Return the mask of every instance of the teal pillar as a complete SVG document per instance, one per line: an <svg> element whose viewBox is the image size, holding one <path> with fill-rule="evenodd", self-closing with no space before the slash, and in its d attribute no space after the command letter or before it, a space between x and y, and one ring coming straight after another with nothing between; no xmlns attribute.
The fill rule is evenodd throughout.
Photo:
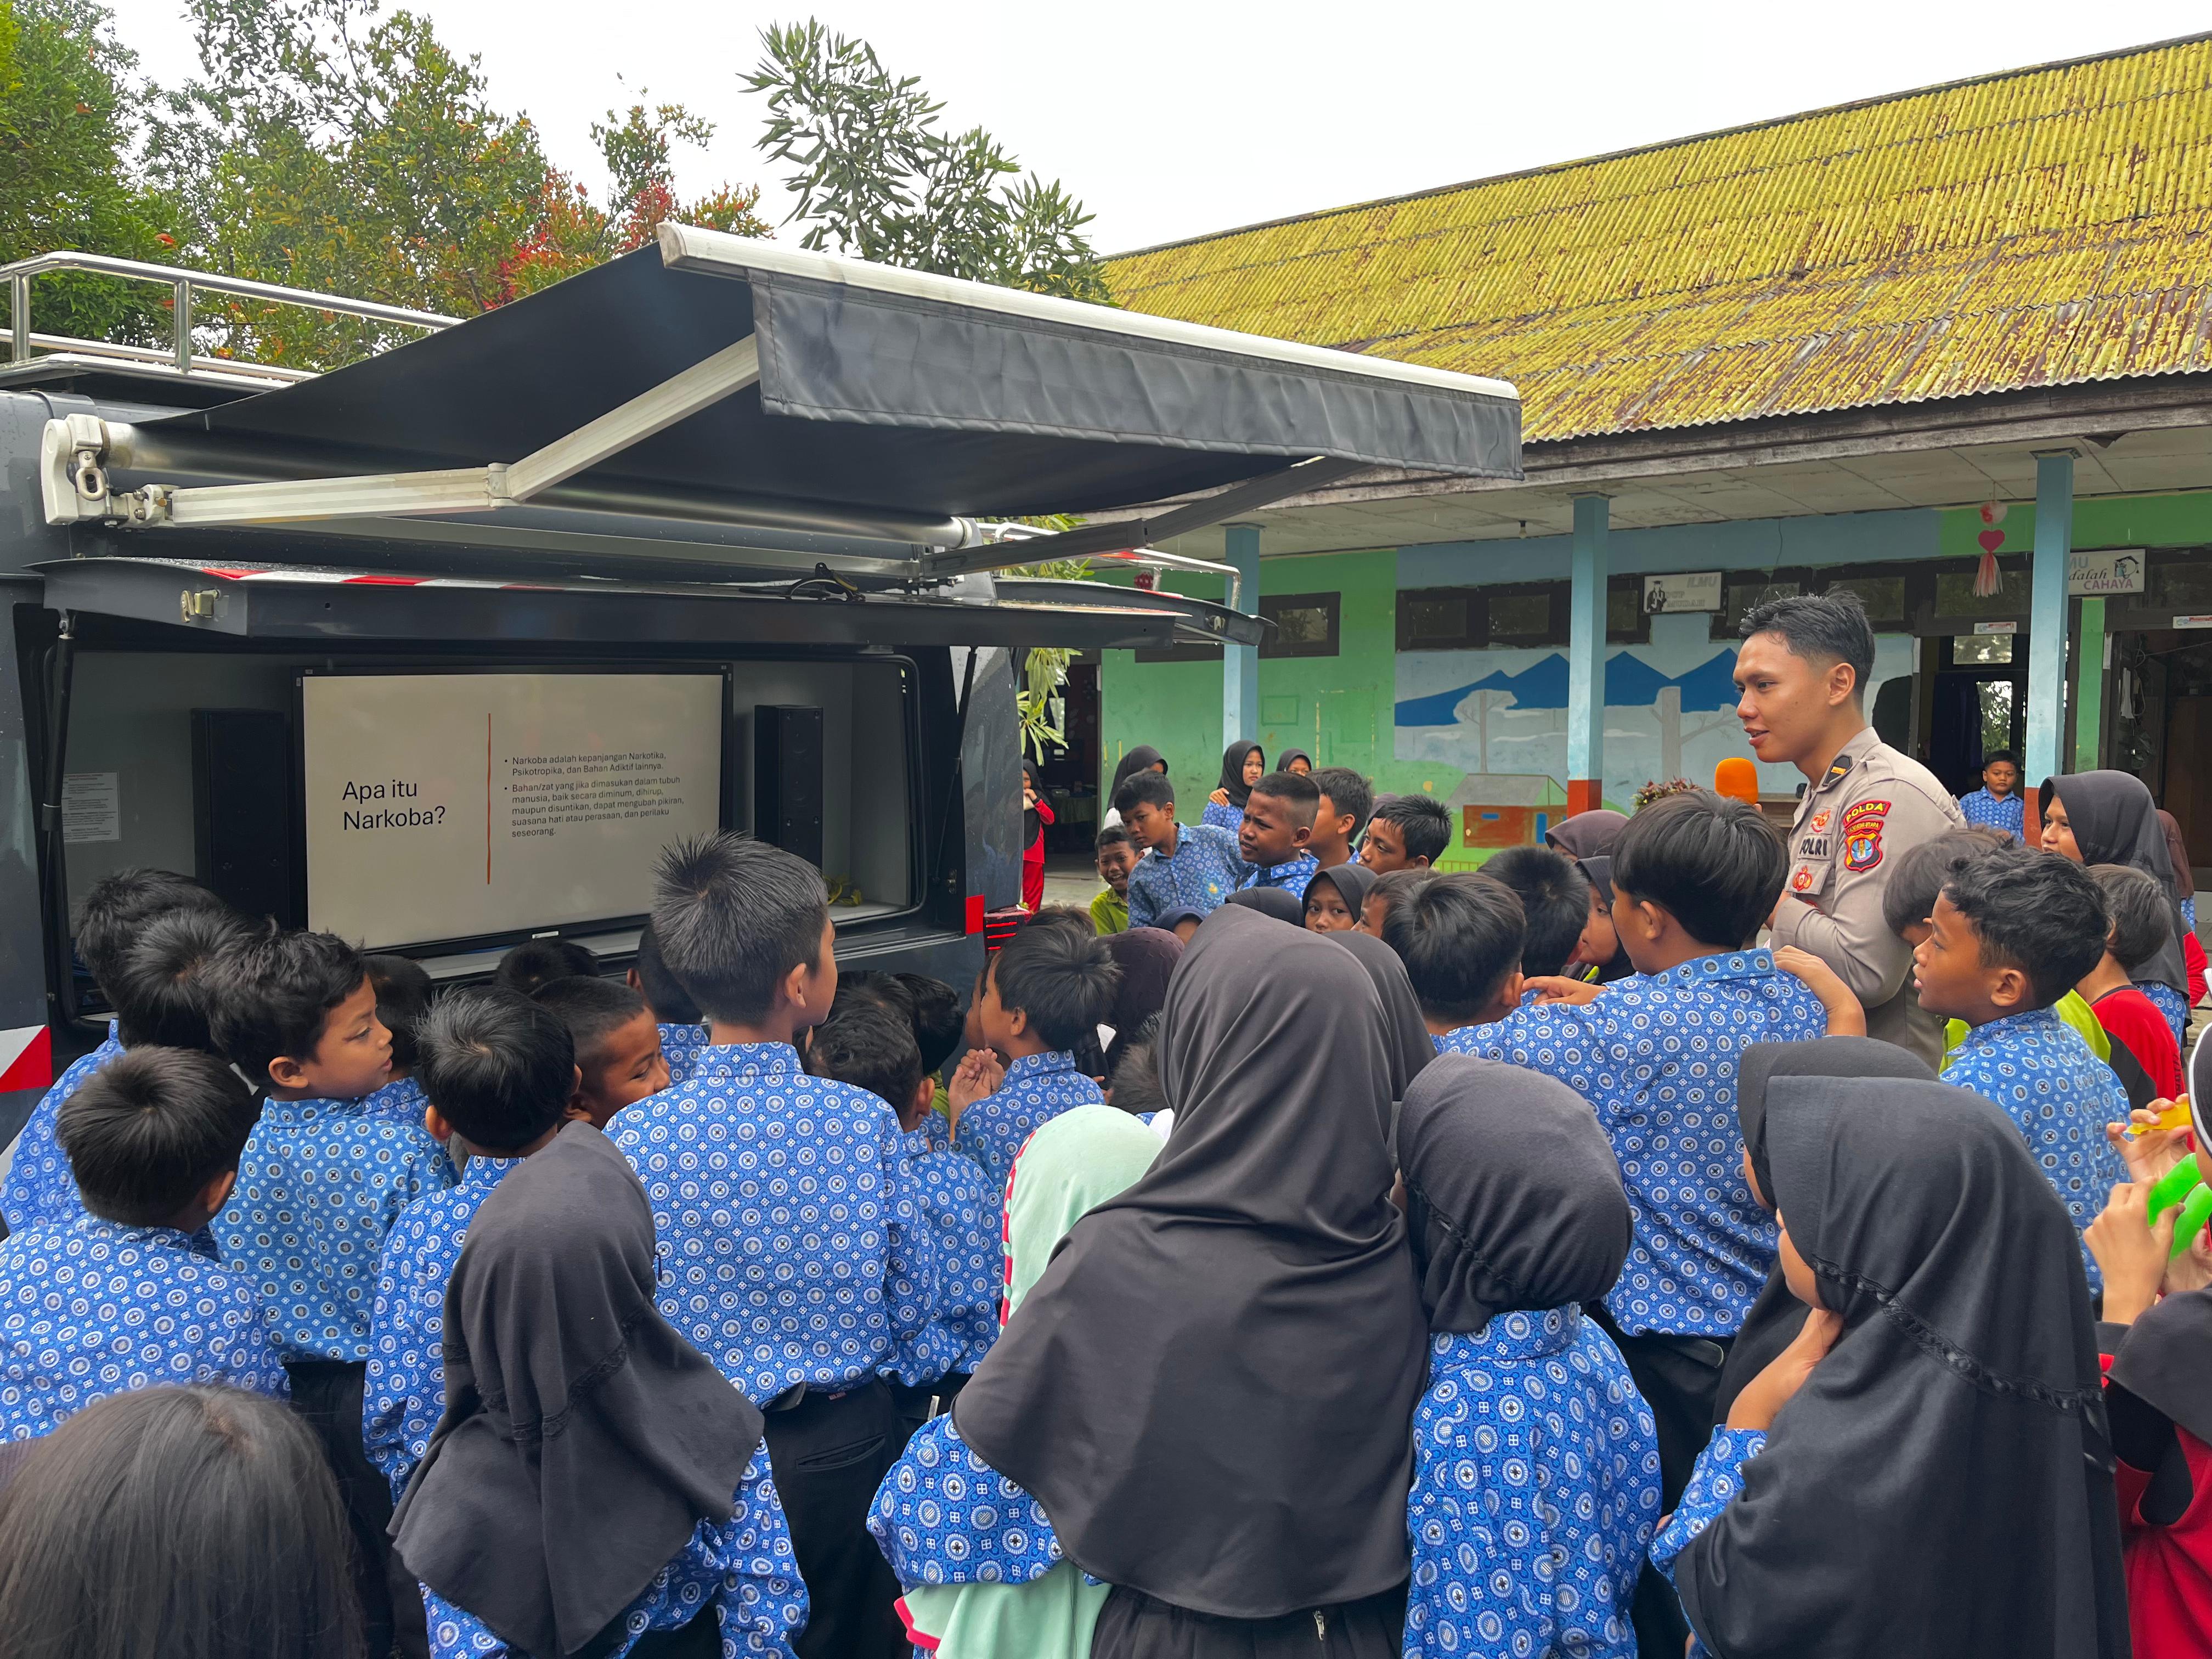
<svg viewBox="0 0 2212 1659"><path fill-rule="evenodd" d="M1569 816L1602 806L1602 752L1609 514L1608 498L1588 494L1574 498L1570 606L1567 733L1567 810Z"/></svg>
<svg viewBox="0 0 2212 1659"><path fill-rule="evenodd" d="M2067 656L2067 578L2072 538L2075 451L2064 450L2038 453L2036 514L2032 572L2023 789L2031 791L2064 769L2064 681Z"/></svg>
<svg viewBox="0 0 2212 1659"><path fill-rule="evenodd" d="M1223 748L1241 738L1255 738L1259 729L1256 647L1228 643L1224 651ZM1240 609L1249 614L1258 613L1260 576L1260 526L1253 525L1229 525L1225 530L1225 561L1237 568L1241 576Z"/></svg>

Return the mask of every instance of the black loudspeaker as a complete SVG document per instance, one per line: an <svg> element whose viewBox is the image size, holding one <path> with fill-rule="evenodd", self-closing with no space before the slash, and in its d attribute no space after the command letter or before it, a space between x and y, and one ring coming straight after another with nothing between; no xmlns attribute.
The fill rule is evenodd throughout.
<svg viewBox="0 0 2212 1659"><path fill-rule="evenodd" d="M296 835L293 744L290 722L283 713L261 710L194 709L191 711L197 880L248 916L273 916L287 926L300 926L295 867Z"/></svg>
<svg viewBox="0 0 2212 1659"><path fill-rule="evenodd" d="M823 856L823 711L817 707L760 705L754 709L754 769L753 833L757 839L769 842L820 868Z"/></svg>

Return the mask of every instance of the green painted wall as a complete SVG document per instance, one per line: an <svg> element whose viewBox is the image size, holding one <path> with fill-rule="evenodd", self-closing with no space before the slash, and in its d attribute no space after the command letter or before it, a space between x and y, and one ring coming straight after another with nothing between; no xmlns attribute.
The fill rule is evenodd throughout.
<svg viewBox="0 0 2212 1659"><path fill-rule="evenodd" d="M2077 498L2074 510L2074 546L2083 549L2172 546L2212 543L2212 492L2132 497ZM1974 557L1981 551L1977 538L1984 528L1977 508L1946 509L1940 514L1940 550L1942 556ZM2030 553L2033 546L2034 503L2031 501L2008 502L2008 513L2000 527L2006 537L2001 553Z"/></svg>

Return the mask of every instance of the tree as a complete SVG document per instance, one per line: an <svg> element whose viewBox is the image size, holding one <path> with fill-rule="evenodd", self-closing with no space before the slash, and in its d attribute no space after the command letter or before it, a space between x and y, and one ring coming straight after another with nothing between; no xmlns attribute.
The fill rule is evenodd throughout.
<svg viewBox="0 0 2212 1659"><path fill-rule="evenodd" d="M1083 230L1092 216L1055 181L1047 184L1032 174L1009 186L1021 166L981 127L951 135L938 125L942 105L928 98L915 77L892 78L867 43L830 32L813 19L762 31L766 56L746 84L766 97L769 115L760 147L770 160L797 167L785 180L797 203L790 219L806 222L802 247L835 251L904 267L1097 302L1110 301L1101 266Z"/></svg>

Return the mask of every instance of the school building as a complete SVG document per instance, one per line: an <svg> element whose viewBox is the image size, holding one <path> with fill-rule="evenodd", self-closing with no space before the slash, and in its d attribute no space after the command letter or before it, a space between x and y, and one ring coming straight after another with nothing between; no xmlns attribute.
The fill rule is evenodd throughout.
<svg viewBox="0 0 2212 1659"><path fill-rule="evenodd" d="M1094 815L1085 790L1133 744L1160 747L1196 813L1226 740L1243 735L1368 772L1382 790L1431 792L1455 809L1464 863L1588 805L1626 806L1648 780L1710 781L1718 758L1745 754L1730 681L1737 620L1765 595L1850 588L1863 597L1881 637L1869 711L1885 735L1964 791L1989 748L2021 750L2028 778L2105 765L2141 775L2212 863L2212 35L2000 74L1611 155L1226 232L1115 258L1108 274L1121 305L1156 313L1510 380L1523 398L1524 480L1492 483L1375 472L1163 547L1239 566L1278 632L1259 650L1108 653L1078 665L1069 684L1068 840ZM1798 775L1762 767L1762 788L1786 798ZM1169 580L1218 598L1218 577Z"/></svg>

